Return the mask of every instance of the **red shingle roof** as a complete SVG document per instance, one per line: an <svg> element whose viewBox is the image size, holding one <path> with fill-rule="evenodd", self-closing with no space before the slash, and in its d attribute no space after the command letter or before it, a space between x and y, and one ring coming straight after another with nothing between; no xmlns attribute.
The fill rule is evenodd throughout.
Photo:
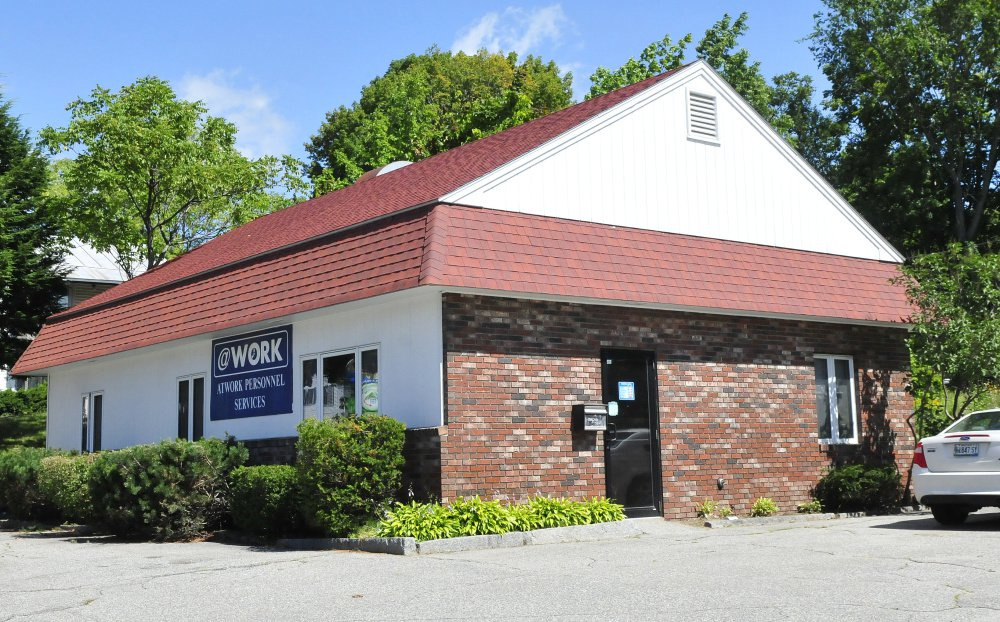
<svg viewBox="0 0 1000 622"><path fill-rule="evenodd" d="M430 214L421 283L456 287L720 310L739 313L792 315L853 321L904 322L911 312L902 288L888 281L899 274L897 264L737 242L491 210L440 205Z"/></svg>
<svg viewBox="0 0 1000 622"><path fill-rule="evenodd" d="M896 264L765 246L484 209L440 204L360 227L326 240L299 247L81 315L67 317L47 324L13 370L22 373L247 324L424 285L542 295L708 309L737 313L790 315L853 321L898 322L910 313L902 288L888 283L897 273Z"/></svg>
<svg viewBox="0 0 1000 622"><path fill-rule="evenodd" d="M678 68L499 133L425 159L387 174L375 177L260 218L229 232L174 260L88 300L62 313L68 315L135 295L224 266L298 243L412 207L429 203L537 147L666 78Z"/></svg>
<svg viewBox="0 0 1000 622"><path fill-rule="evenodd" d="M719 240L436 203L442 196L542 144L665 78L664 74L514 128L253 221L151 271L51 318L12 370L20 374L424 285L674 306L752 314L775 314L855 321L898 322L910 312L901 288L887 282L898 271L895 264Z"/></svg>

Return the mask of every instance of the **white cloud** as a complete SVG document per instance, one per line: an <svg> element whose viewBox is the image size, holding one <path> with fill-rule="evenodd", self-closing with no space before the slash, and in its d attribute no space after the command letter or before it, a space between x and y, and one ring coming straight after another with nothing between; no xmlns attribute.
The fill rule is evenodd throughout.
<svg viewBox="0 0 1000 622"><path fill-rule="evenodd" d="M520 56L534 52L538 46L548 42L558 43L562 36L564 28L568 25L568 19L559 3L549 6L532 9L511 6L506 8L502 13L490 12L471 25L458 36L451 47L453 52L461 51L470 54L484 48L492 52L517 52Z"/></svg>
<svg viewBox="0 0 1000 622"><path fill-rule="evenodd" d="M181 81L179 91L181 98L189 100L200 100L208 107L210 114L224 118L237 126L237 148L247 157L259 157L265 155L279 156L290 151L291 124L273 108L272 98L257 84L241 78L239 71L225 71L218 69L204 75L187 75Z"/></svg>

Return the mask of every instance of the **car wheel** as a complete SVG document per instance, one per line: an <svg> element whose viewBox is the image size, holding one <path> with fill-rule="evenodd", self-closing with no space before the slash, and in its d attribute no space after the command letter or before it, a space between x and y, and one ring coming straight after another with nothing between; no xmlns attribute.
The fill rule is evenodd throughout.
<svg viewBox="0 0 1000 622"><path fill-rule="evenodd" d="M970 512L969 507L958 505L935 505L931 507L931 511L937 522L943 525L959 525L965 522Z"/></svg>

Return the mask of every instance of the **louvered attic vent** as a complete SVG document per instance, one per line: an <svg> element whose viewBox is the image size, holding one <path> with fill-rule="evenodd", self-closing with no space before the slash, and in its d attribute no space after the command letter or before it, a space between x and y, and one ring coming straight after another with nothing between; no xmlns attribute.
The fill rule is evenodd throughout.
<svg viewBox="0 0 1000 622"><path fill-rule="evenodd" d="M694 92L688 92L688 136L692 139L719 142L716 97Z"/></svg>

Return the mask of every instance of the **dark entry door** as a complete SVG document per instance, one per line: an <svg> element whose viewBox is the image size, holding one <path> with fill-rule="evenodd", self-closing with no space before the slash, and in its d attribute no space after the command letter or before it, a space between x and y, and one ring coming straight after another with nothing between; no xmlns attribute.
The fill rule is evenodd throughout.
<svg viewBox="0 0 1000 622"><path fill-rule="evenodd" d="M655 364L653 352L621 350L603 350L602 358L603 401L609 405L609 414L613 412L617 403L617 415L608 417L609 424L605 439L607 496L624 506L629 516L657 515L661 513L660 502L660 476Z"/></svg>

